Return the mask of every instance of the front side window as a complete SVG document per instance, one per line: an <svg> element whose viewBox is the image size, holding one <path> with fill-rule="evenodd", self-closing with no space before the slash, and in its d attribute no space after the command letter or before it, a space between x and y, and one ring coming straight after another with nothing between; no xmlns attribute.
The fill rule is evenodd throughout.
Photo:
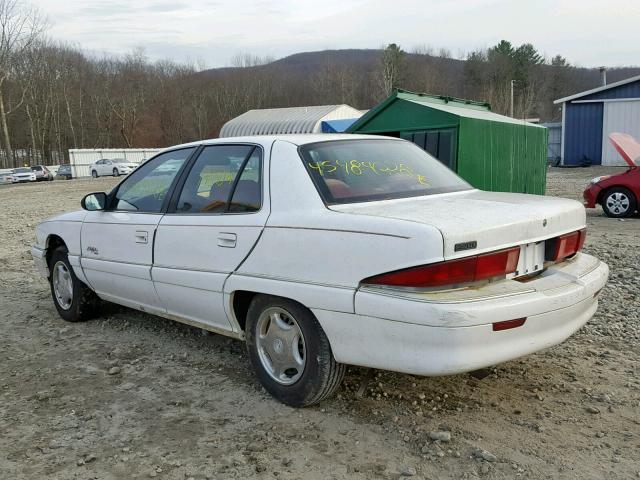
<svg viewBox="0 0 640 480"><path fill-rule="evenodd" d="M261 206L261 150L257 147L250 145L215 145L205 147L195 162L185 182L176 207L176 211L182 213L214 213L237 212L250 212L259 210Z"/></svg>
<svg viewBox="0 0 640 480"><path fill-rule="evenodd" d="M165 153L157 156L142 165L121 184L116 193L113 205L115 210L123 210L140 212L157 213L161 211L165 197L181 167L189 157L195 148L186 148Z"/></svg>
<svg viewBox="0 0 640 480"><path fill-rule="evenodd" d="M472 189L470 185L425 151L408 142L397 140L363 140L359 139L321 142L301 146L300 151L305 166L325 203L332 204L362 202L419 196Z"/></svg>

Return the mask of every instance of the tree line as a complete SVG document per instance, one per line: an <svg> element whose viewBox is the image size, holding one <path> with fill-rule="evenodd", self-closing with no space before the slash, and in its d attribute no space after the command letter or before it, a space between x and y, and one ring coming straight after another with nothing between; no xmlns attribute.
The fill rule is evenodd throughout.
<svg viewBox="0 0 640 480"><path fill-rule="evenodd" d="M250 109L345 103L361 109L371 108L395 88L487 101L497 113L510 114L510 87L514 80L514 116L521 118L539 117L543 120L558 120L560 113L552 100L597 85L597 71L573 67L560 55L547 60L530 44L515 46L505 40L492 47L469 52L464 60L452 59L449 51L419 47L408 53L395 43L378 50L346 50L298 54L278 60L245 54L234 57L231 67L207 70L198 65L165 61L149 61L141 48L120 57L90 55L76 47L46 38L46 26L36 10L24 8L19 0L0 0L0 86L0 167L6 168L26 164L56 164L65 162L70 148L131 148L162 147L215 136L226 121ZM636 74L637 70L625 70L619 75Z"/></svg>

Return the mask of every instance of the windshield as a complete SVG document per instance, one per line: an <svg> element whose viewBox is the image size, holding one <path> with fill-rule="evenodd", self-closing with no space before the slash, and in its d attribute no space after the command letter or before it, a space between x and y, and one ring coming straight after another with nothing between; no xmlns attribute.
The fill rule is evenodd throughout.
<svg viewBox="0 0 640 480"><path fill-rule="evenodd" d="M14 173L31 173L32 170L29 168L18 168L14 170Z"/></svg>
<svg viewBox="0 0 640 480"><path fill-rule="evenodd" d="M472 187L436 159L410 142L380 139L364 140L359 139L321 142L301 146L300 150L306 168L326 204L350 203L392 199L443 193L471 189Z"/></svg>
<svg viewBox="0 0 640 480"><path fill-rule="evenodd" d="M127 160L123 159L112 159L111 162L116 164L120 164L129 163Z"/></svg>

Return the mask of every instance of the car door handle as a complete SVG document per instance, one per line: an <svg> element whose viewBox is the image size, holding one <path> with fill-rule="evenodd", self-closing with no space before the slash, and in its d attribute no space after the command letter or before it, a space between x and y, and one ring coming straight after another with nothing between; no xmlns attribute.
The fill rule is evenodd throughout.
<svg viewBox="0 0 640 480"><path fill-rule="evenodd" d="M148 242L148 232L144 231L136 231L135 234L136 243L143 244L147 244Z"/></svg>
<svg viewBox="0 0 640 480"><path fill-rule="evenodd" d="M218 236L218 246L222 247L231 248L235 248L237 240L237 235L234 233L225 232L221 232Z"/></svg>

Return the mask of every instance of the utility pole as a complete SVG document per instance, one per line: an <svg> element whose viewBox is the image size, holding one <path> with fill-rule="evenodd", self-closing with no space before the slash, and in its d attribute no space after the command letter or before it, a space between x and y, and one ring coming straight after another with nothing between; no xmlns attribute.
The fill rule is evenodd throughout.
<svg viewBox="0 0 640 480"><path fill-rule="evenodd" d="M513 119L514 115L514 88L515 80L512 79L510 82L510 115Z"/></svg>

